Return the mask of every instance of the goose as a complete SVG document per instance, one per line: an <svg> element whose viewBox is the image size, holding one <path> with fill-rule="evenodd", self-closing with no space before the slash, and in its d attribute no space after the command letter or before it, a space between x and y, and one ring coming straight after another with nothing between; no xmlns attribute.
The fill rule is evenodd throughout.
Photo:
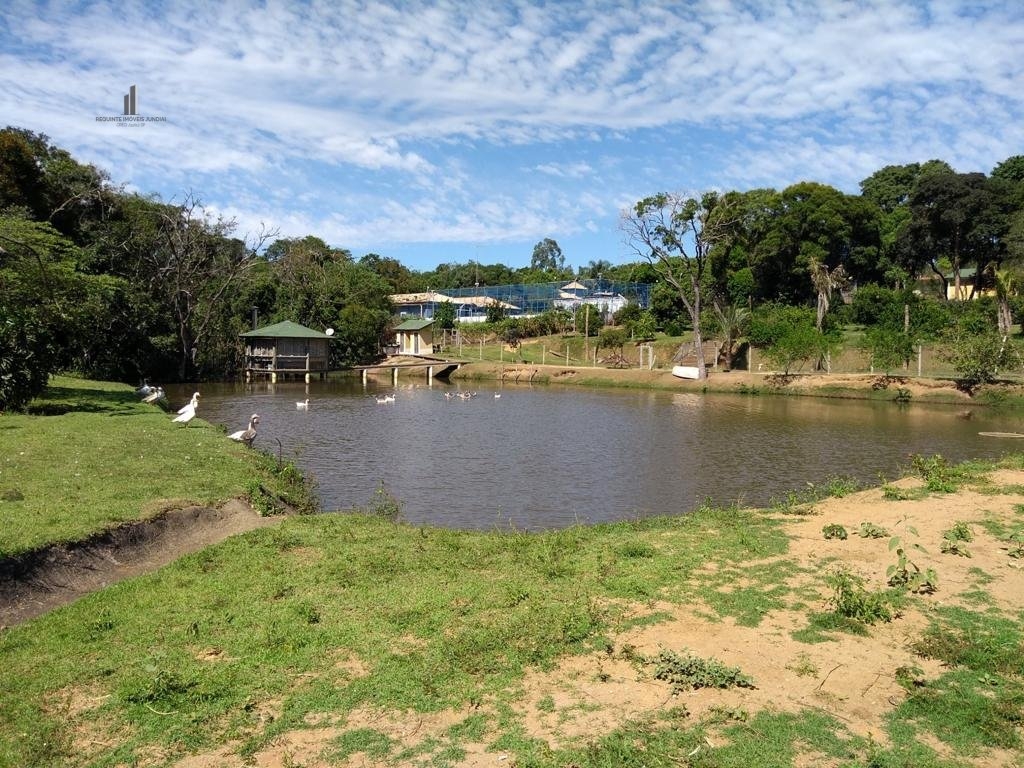
<svg viewBox="0 0 1024 768"><path fill-rule="evenodd" d="M308 410L309 404L309 398L307 398L303 401L299 401L295 403L296 409L303 410Z"/></svg>
<svg viewBox="0 0 1024 768"><path fill-rule="evenodd" d="M198 405L198 400L200 396L200 392L194 392L190 401L190 402L177 411L178 414L184 414L186 410L190 409L194 412Z"/></svg>
<svg viewBox="0 0 1024 768"><path fill-rule="evenodd" d="M190 402L179 410L177 415L172 421L176 423L182 423L186 425L196 416L196 411L198 403L199 393L194 393Z"/></svg>
<svg viewBox="0 0 1024 768"><path fill-rule="evenodd" d="M143 402L149 403L153 403L166 397L165 391L159 386L155 388L150 388L152 391L143 398Z"/></svg>
<svg viewBox="0 0 1024 768"><path fill-rule="evenodd" d="M501 393L496 392L495 394L494 392L494 398L496 399L500 399L501 397Z"/></svg>
<svg viewBox="0 0 1024 768"><path fill-rule="evenodd" d="M250 448L257 435L256 426L259 422L259 415L253 414L250 418L249 424L247 429L237 431L228 435L229 439L235 440L243 443Z"/></svg>
<svg viewBox="0 0 1024 768"><path fill-rule="evenodd" d="M140 396L143 397L147 396L153 392L154 388L149 385L147 380L145 378L142 385L135 390L135 393Z"/></svg>
<svg viewBox="0 0 1024 768"><path fill-rule="evenodd" d="M380 396L375 396L375 399L378 404L382 404L393 403L396 399L394 394L387 394Z"/></svg>
<svg viewBox="0 0 1024 768"><path fill-rule="evenodd" d="M457 396L456 395L455 393L449 391L444 393L444 396L446 400L450 400Z"/></svg>

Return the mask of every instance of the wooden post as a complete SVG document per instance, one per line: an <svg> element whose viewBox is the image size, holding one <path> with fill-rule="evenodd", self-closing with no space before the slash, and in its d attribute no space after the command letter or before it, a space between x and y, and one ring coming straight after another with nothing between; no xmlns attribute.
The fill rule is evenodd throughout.
<svg viewBox="0 0 1024 768"><path fill-rule="evenodd" d="M393 387L397 387L398 379L398 370L397 366L392 368L392 381Z"/></svg>
<svg viewBox="0 0 1024 768"><path fill-rule="evenodd" d="M427 373L428 385L432 385L433 371L433 366L428 366L427 371Z"/></svg>
<svg viewBox="0 0 1024 768"><path fill-rule="evenodd" d="M365 389L367 385L367 381L368 377L367 370L368 369L364 368L361 373L362 386Z"/></svg>
<svg viewBox="0 0 1024 768"><path fill-rule="evenodd" d="M585 307L585 318L584 341L584 354L583 356L585 362L589 356L589 305L588 303Z"/></svg>

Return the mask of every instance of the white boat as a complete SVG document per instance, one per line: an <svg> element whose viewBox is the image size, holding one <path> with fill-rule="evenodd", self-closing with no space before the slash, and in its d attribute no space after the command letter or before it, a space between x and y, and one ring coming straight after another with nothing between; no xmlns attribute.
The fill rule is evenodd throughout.
<svg viewBox="0 0 1024 768"><path fill-rule="evenodd" d="M674 366L672 369L672 374L677 377L687 379L700 379L698 366Z"/></svg>

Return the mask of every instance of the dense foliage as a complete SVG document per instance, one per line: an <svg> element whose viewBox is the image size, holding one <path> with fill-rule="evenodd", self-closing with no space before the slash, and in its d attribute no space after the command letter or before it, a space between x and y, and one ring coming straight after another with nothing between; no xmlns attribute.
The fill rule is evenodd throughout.
<svg viewBox="0 0 1024 768"><path fill-rule="evenodd" d="M639 259L619 266L595 259L573 271L557 241L547 237L535 244L527 267L514 269L502 264L446 263L420 273L375 252L356 260L348 250L328 245L320 237L278 238L275 232L239 233L235 222L212 215L193 194L170 202L116 188L105 171L79 162L44 136L24 129L0 129L0 410L20 407L38 391L52 371L71 368L93 377L126 381L225 378L236 374L241 353L239 334L252 326L289 319L317 329L335 328L332 367L378 360L394 320L389 295L459 287L586 278L653 283L650 310L628 309L616 320L635 338L650 338L656 327L674 336L686 330L721 342L726 367L745 341L766 345L770 358L786 369L799 359L823 358L836 343L842 322L865 326L864 342L878 368L905 365L915 343L941 338L960 352L949 357L969 387L1016 363L1006 342L1022 300L1018 296L1024 260L1024 155L1007 158L989 173L960 173L939 160L883 168L861 182L861 195L851 195L817 182L803 181L786 188L710 193L694 198L661 193L644 199L623 217L623 228ZM568 332L599 334L606 317L557 312L511 322L498 304L488 308L489 328L502 327L501 338ZM439 317L444 329L456 325L450 306Z"/></svg>

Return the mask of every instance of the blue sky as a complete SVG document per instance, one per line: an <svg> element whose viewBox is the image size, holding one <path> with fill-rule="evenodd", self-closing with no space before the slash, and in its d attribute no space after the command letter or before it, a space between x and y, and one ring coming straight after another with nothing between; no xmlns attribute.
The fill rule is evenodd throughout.
<svg viewBox="0 0 1024 768"><path fill-rule="evenodd" d="M1002 2L728 2L354 2L35 2L8 0L0 8L0 122L42 132L80 159L100 166L126 188L178 201L191 190L213 211L238 221L238 235L257 231L262 222L285 236L316 235L359 256L374 251L421 271L452 260L527 266L535 243L551 236L574 267L599 258L615 263L634 260L618 229L622 210L654 192L747 189L813 180L856 194L859 181L885 165L941 158L960 171L990 171L996 163L1024 151L1024 6L1017 0ZM94 119L122 113L122 96L135 83L139 115L167 117L134 129Z"/></svg>

